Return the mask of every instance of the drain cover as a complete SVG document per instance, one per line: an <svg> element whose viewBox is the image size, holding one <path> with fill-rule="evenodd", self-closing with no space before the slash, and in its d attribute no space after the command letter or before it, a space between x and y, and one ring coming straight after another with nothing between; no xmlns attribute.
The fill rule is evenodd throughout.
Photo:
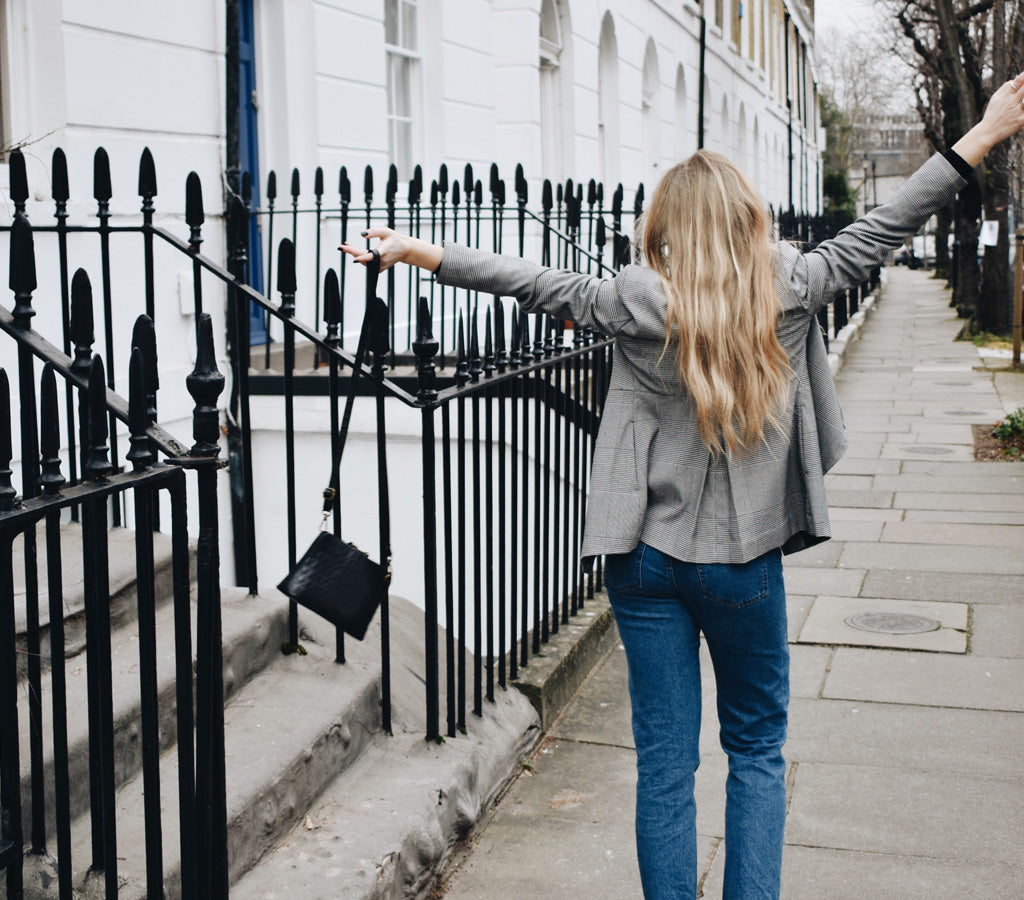
<svg viewBox="0 0 1024 900"><path fill-rule="evenodd" d="M930 632L941 628L941 622L927 617L910 614L888 613L872 613L868 612L849 616L844 620L846 624L856 629L873 633L894 634L910 634Z"/></svg>
<svg viewBox="0 0 1024 900"><path fill-rule="evenodd" d="M926 455L947 455L953 453L952 448L924 445L900 446L902 452Z"/></svg>
<svg viewBox="0 0 1024 900"><path fill-rule="evenodd" d="M958 416L983 416L987 414L983 411L962 409L958 410L949 410L944 412L945 415Z"/></svg>

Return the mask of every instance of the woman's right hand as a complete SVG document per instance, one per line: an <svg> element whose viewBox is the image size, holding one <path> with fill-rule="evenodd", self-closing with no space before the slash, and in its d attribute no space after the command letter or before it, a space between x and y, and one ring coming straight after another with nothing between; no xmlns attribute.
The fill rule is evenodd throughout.
<svg viewBox="0 0 1024 900"><path fill-rule="evenodd" d="M971 167L979 165L987 152L996 145L1024 128L1024 72L999 87L991 97L981 120L952 147Z"/></svg>

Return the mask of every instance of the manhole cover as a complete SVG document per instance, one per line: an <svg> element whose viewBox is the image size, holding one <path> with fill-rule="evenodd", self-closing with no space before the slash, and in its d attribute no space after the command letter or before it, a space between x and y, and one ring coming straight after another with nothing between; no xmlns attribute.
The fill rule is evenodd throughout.
<svg viewBox="0 0 1024 900"><path fill-rule="evenodd" d="M900 448L901 452L929 455L947 455L953 453L953 449L947 447L943 447L924 445L913 445L911 446L904 446Z"/></svg>
<svg viewBox="0 0 1024 900"><path fill-rule="evenodd" d="M941 623L936 620L922 616L909 614L891 613L862 613L848 617L844 620L846 624L858 630L875 633L892 634L910 634L930 632L941 628Z"/></svg>

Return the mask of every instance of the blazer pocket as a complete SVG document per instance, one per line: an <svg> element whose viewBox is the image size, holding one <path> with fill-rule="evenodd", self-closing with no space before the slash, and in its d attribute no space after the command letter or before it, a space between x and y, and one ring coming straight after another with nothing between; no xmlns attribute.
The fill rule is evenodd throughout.
<svg viewBox="0 0 1024 900"><path fill-rule="evenodd" d="M617 422L610 420L602 424L602 430L595 449L592 473L592 485L595 490L611 492L636 492L638 484L633 422L628 420Z"/></svg>

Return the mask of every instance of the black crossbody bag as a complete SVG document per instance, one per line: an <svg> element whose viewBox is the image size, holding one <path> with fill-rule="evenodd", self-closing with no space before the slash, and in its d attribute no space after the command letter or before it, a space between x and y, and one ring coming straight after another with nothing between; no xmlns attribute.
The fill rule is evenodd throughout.
<svg viewBox="0 0 1024 900"><path fill-rule="evenodd" d="M278 586L279 590L358 640L362 640L373 617L386 595L390 579L390 558L382 564L374 561L356 546L337 537L328 530L332 509L339 492L340 466L355 398L356 385L371 338L376 341L386 321L380 311L387 308L375 295L380 266L379 252L373 250L374 259L367 266L366 308L344 413L328 486L323 492L323 515L320 533L294 568ZM386 463L384 458L382 472L385 487L387 483ZM384 503L388 502L385 488Z"/></svg>

